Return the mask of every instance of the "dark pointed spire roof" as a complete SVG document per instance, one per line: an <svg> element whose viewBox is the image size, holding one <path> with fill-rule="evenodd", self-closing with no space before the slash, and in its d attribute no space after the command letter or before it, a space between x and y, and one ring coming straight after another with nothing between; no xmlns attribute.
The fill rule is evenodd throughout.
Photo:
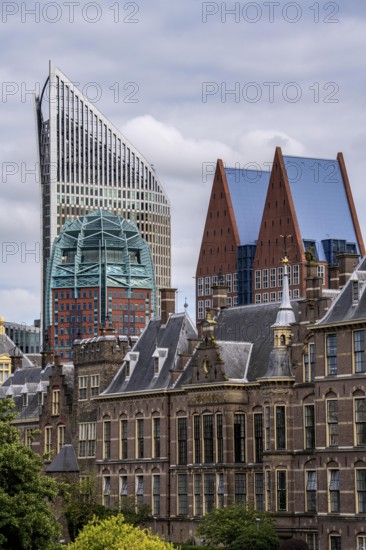
<svg viewBox="0 0 366 550"><path fill-rule="evenodd" d="M286 256L283 260L284 270L283 277L282 298L280 306L277 314L276 321L272 326L273 328L278 327L285 327L295 323L296 321L294 312L290 300L289 291L288 272L287 270L288 260Z"/></svg>
<svg viewBox="0 0 366 550"><path fill-rule="evenodd" d="M52 473L79 472L79 467L76 454L73 445L67 443L60 451L52 461L46 469L46 473Z"/></svg>

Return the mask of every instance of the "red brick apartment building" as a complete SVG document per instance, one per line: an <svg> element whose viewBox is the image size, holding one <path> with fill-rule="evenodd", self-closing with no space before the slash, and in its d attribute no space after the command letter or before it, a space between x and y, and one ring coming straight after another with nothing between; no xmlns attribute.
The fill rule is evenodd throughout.
<svg viewBox="0 0 366 550"><path fill-rule="evenodd" d="M342 153L337 154L337 160L329 160L284 156L277 146L271 172L232 168L225 168L222 161L218 160L212 188L196 271L196 318L199 322L204 318L206 310L212 306L212 288L219 281L224 282L228 290L228 305L275 302L281 300L283 269L280 259L286 254L290 261L289 283L291 295L294 299L305 296L306 280L306 252L310 249L318 263L318 272L325 289L334 287L340 268L337 258L340 253L352 253L363 257L365 250ZM357 263L357 258L351 267L351 272Z"/></svg>

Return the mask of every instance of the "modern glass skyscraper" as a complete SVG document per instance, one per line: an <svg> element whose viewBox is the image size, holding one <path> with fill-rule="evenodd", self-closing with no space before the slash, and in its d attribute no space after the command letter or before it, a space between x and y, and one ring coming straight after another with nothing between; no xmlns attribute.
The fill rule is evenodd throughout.
<svg viewBox="0 0 366 550"><path fill-rule="evenodd" d="M132 145L99 111L65 75L50 62L49 74L40 96L36 98L37 127L41 182L41 237L43 258L42 267L42 315L44 319L46 300L45 296L47 267L54 239L58 236L64 223L95 210L104 209L136 224L142 236L150 244L154 265L157 288L171 287L171 238L170 203L153 167Z"/></svg>

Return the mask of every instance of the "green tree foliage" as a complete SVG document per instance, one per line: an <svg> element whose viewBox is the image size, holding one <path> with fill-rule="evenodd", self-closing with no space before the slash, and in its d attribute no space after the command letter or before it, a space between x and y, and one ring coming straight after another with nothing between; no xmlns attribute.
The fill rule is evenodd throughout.
<svg viewBox="0 0 366 550"><path fill-rule="evenodd" d="M64 511L67 522L69 533L71 540L74 540L82 528L95 516L101 519L107 518L114 513L110 510L106 509L103 505L99 504L97 498L97 494L95 481L87 478L75 483L69 487L69 495L66 503L64 507Z"/></svg>
<svg viewBox="0 0 366 550"><path fill-rule="evenodd" d="M38 455L21 444L19 431L11 423L15 416L13 412L15 405L12 399L8 398L0 401L0 549L33 550L45 550L57 548L55 541L60 537L60 527L50 509L49 503L55 499L60 490L56 481L41 474L42 468L42 462Z"/></svg>
<svg viewBox="0 0 366 550"><path fill-rule="evenodd" d="M124 517L126 523L129 523L134 526L145 526L147 523L152 521L151 508L147 504L143 504L136 509L135 499L134 496L128 496L121 499L120 511Z"/></svg>
<svg viewBox="0 0 366 550"><path fill-rule="evenodd" d="M226 550L277 550L280 542L276 534L274 520L270 514L257 511L244 505L234 505L229 507L214 510L203 517L199 527L198 534L208 542L213 545L223 545Z"/></svg>
<svg viewBox="0 0 366 550"><path fill-rule="evenodd" d="M67 520L68 528L71 540L75 539L82 528L95 517L99 519L105 519L122 512L125 522L135 526L142 526L151 521L151 511L149 505L143 505L136 511L134 496L123 498L120 510L109 509L105 507L98 502L98 495L95 480L88 478L82 480L78 483L73 484L69 489L69 496L64 507L64 512Z"/></svg>
<svg viewBox="0 0 366 550"><path fill-rule="evenodd" d="M102 520L95 518L87 525L83 529L79 534L76 540L68 546L68 550L174 550L173 545L164 541L157 536L148 531L139 528L125 522L122 514Z"/></svg>

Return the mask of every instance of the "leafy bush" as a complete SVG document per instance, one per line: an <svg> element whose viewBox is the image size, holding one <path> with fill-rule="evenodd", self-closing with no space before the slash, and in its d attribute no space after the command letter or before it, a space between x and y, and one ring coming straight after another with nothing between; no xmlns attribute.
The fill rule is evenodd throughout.
<svg viewBox="0 0 366 550"><path fill-rule="evenodd" d="M223 545L226 550L277 550L280 542L276 534L274 519L270 514L256 511L241 504L214 510L203 517L198 530L198 534L210 544L217 545Z"/></svg>
<svg viewBox="0 0 366 550"><path fill-rule="evenodd" d="M85 526L79 534L75 541L68 546L69 550L174 550L174 546L170 543L165 542L161 538L147 530L143 530L130 524L126 523L122 514L116 516L112 516L106 519L102 520L95 518Z"/></svg>

